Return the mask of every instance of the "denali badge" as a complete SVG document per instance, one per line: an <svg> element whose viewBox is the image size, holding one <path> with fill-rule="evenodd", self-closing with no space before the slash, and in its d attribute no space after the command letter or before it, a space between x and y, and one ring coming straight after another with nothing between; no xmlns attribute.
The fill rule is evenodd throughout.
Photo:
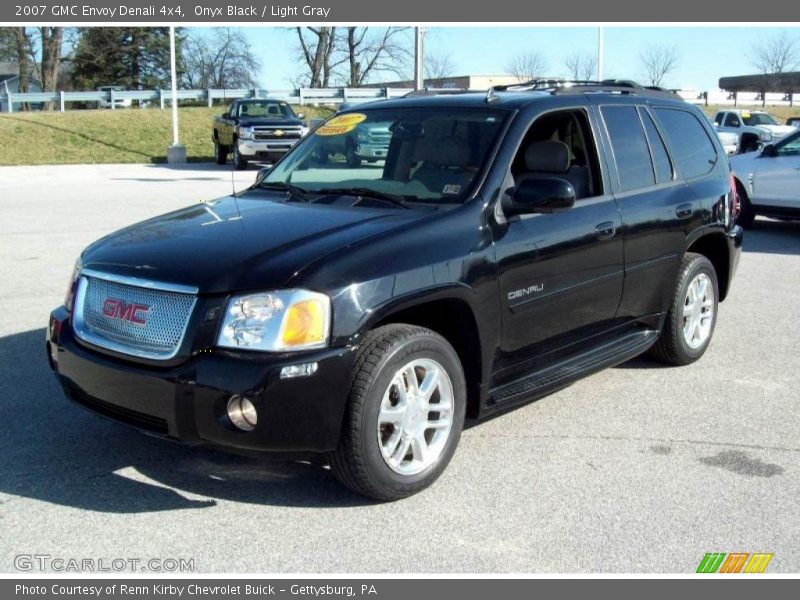
<svg viewBox="0 0 800 600"><path fill-rule="evenodd" d="M137 303L127 303L121 300L112 298L106 298L103 303L102 308L102 312L103 316L113 319L117 319L139 325L145 325L146 323L144 316L150 309L149 305Z"/></svg>
<svg viewBox="0 0 800 600"><path fill-rule="evenodd" d="M539 284L530 286L526 288L515 290L507 294L509 300L514 300L518 298L524 297L534 293L541 293L544 289L544 283Z"/></svg>

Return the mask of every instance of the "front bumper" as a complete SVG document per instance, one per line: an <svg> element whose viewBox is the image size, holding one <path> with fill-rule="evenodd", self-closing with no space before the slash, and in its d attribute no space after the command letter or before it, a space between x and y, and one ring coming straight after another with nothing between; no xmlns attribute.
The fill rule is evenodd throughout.
<svg viewBox="0 0 800 600"><path fill-rule="evenodd" d="M356 145L356 155L365 159L385 159L388 153L388 146L384 145L372 145L364 143Z"/></svg>
<svg viewBox="0 0 800 600"><path fill-rule="evenodd" d="M248 139L240 139L237 141L239 152L242 156L253 158L260 157L268 157L281 156L290 150L300 139L274 140L267 141Z"/></svg>
<svg viewBox="0 0 800 600"><path fill-rule="evenodd" d="M354 354L350 347L292 354L267 354L251 352L231 352L215 349L200 353L173 367L154 367L136 362L120 360L89 347L75 338L67 311L62 306L51 314L46 343L49 361L68 398L95 412L149 433L196 445L202 445L243 452L318 453L333 450L338 443ZM258 412L258 423L254 430L246 432L236 429L228 419L226 410L228 399L237 394L250 398ZM281 367L307 362L318 362L318 370L311 376L281 379Z"/></svg>

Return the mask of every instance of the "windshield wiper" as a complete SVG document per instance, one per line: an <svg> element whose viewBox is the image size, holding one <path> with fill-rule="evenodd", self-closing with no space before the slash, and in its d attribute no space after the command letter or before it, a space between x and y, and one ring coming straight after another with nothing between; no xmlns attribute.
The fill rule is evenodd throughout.
<svg viewBox="0 0 800 600"><path fill-rule="evenodd" d="M287 182L262 182L256 187L260 188L289 192L288 193L292 196L304 202L309 202L308 191L304 189Z"/></svg>
<svg viewBox="0 0 800 600"><path fill-rule="evenodd" d="M406 199L401 195L384 192L364 187L358 187L346 188L326 188L314 191L321 196L332 195L344 195L368 198L381 200L406 209L410 208L406 203Z"/></svg>

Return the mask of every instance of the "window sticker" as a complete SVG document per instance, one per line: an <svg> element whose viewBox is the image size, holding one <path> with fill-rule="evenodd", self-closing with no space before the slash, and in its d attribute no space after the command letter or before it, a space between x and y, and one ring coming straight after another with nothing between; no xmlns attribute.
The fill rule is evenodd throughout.
<svg viewBox="0 0 800 600"><path fill-rule="evenodd" d="M315 131L315 134L321 136L333 136L345 134L353 130L356 126L367 118L367 115L360 113L350 113L342 115L335 116L322 126Z"/></svg>
<svg viewBox="0 0 800 600"><path fill-rule="evenodd" d="M459 194L462 186L458 184L446 184L443 189L443 194Z"/></svg>
<svg viewBox="0 0 800 600"><path fill-rule="evenodd" d="M746 119L751 117L751 113L748 111L743 111L741 114L742 118Z"/></svg>

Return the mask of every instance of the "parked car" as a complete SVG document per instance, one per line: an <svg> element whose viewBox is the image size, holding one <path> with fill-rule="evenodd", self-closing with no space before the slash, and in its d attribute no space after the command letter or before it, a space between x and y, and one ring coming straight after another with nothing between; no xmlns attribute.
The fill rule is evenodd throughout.
<svg viewBox="0 0 800 600"><path fill-rule="evenodd" d="M234 100L227 111L213 120L212 136L217 164L225 164L231 153L235 168L241 170L247 168L249 161L259 159L274 162L288 152L309 130L304 121L304 113L296 114L286 101L271 99Z"/></svg>
<svg viewBox="0 0 800 600"><path fill-rule="evenodd" d="M767 145L760 151L735 156L731 161L741 206L738 222L745 228L752 226L757 215L761 215L782 219L800 219L800 130L795 129L794 133L773 144Z"/></svg>
<svg viewBox="0 0 800 600"><path fill-rule="evenodd" d="M743 109L732 109L718 112L715 116L714 121L719 132L728 132L736 134L739 139L739 152L750 152L756 150L762 145L775 142L791 132L793 128L785 125L781 125L768 113L764 111L754 111Z"/></svg>
<svg viewBox="0 0 800 600"><path fill-rule="evenodd" d="M264 456L292 456L325 461L343 484L371 498L394 500L416 493L438 478L455 452L466 417L477 422L562 388L577 379L649 351L661 361L684 366L701 358L711 342L720 302L727 297L739 258L743 231L733 223L734 197L728 160L712 128L699 110L669 93L626 84L577 82L569 88L542 83L521 87L498 87L485 94L470 93L395 99L333 116L295 146L246 191L144 221L100 239L81 252L63 304L52 312L46 343L47 356L67 396L84 407L147 432L183 442ZM316 151L333 137L346 137L361 124L389 126L389 156L381 168L316 162Z"/></svg>
<svg viewBox="0 0 800 600"><path fill-rule="evenodd" d="M800 117L791 117L787 119L786 124L788 126L796 128L800 127Z"/></svg>
<svg viewBox="0 0 800 600"><path fill-rule="evenodd" d="M125 91L125 88L121 86L99 86L96 91L105 92L109 96L98 101L98 108L111 109L112 107L116 109L121 108L130 108L132 105L132 100L129 98L114 98L113 103L111 99L112 95L111 92L120 92Z"/></svg>

